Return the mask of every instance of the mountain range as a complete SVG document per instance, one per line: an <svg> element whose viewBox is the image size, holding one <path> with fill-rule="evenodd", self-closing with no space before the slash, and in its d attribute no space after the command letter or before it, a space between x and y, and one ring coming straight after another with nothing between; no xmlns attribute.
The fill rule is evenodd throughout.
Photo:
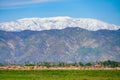
<svg viewBox="0 0 120 80"><path fill-rule="evenodd" d="M3 63L24 63L29 61L30 63L39 62L45 62L43 61L50 62L69 62L67 63L74 62L89 62L104 61L109 60L120 61L120 27L113 24L109 24L98 20L85 18L80 19L82 18L61 17L53 17L51 18L28 18L22 19L15 21L10 22L0 23L0 62Z"/></svg>

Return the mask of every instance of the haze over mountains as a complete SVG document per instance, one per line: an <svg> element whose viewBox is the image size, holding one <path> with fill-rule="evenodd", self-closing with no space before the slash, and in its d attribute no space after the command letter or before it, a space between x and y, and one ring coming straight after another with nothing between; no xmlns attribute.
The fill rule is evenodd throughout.
<svg viewBox="0 0 120 80"><path fill-rule="evenodd" d="M120 61L120 26L118 26L113 24L109 24L98 20L86 18L81 18L61 17L53 17L49 18L30 18L20 19L16 21L1 23L0 24L0 62L3 63L23 63L27 61L31 62L31 63L43 61L52 62L91 62L100 61L111 60Z"/></svg>

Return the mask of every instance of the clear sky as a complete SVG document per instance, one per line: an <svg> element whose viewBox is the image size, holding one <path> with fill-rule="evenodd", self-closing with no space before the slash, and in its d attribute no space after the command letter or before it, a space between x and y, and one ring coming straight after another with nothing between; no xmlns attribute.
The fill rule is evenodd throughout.
<svg viewBox="0 0 120 80"><path fill-rule="evenodd" d="M92 18L100 20L113 24L120 25L120 0L0 0L0 22L12 21L15 20L23 18L40 17L49 17L62 16L66 16L82 18Z"/></svg>

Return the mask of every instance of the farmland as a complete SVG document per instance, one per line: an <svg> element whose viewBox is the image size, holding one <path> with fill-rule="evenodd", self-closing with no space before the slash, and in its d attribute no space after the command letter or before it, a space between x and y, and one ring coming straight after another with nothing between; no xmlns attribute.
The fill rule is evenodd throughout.
<svg viewBox="0 0 120 80"><path fill-rule="evenodd" d="M120 80L120 70L0 70L0 80Z"/></svg>

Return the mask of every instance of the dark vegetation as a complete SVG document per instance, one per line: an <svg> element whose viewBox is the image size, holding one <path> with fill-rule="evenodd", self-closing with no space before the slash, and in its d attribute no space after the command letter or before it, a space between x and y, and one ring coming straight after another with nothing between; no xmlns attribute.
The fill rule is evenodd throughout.
<svg viewBox="0 0 120 80"><path fill-rule="evenodd" d="M108 60L108 61L99 62L95 62L91 63L92 62L84 63L80 62L78 63L74 62L76 63L68 63L62 62L58 63L50 62L45 62L35 63L37 64L33 63L35 64L30 64L29 62L24 65L29 66L35 66L36 65L49 67L53 67L57 66L62 67L69 66L67 67L72 66L92 66L99 65L107 67L116 67L120 66L120 62L112 61Z"/></svg>
<svg viewBox="0 0 120 80"><path fill-rule="evenodd" d="M57 63L53 62L46 62L32 63L28 62L30 61L23 63L25 64L9 64L10 65L18 65L31 66L45 66L49 68L50 67L63 67L76 66L84 66L82 67L87 66L91 66L100 65L106 67L114 67L112 68L117 67L119 67L120 66L120 62L115 61L111 61L109 60L107 61L99 62L95 62L81 63L83 62L75 63L77 62L73 63L69 63L61 62ZM7 64L5 64L0 63L0 66L9 65Z"/></svg>

